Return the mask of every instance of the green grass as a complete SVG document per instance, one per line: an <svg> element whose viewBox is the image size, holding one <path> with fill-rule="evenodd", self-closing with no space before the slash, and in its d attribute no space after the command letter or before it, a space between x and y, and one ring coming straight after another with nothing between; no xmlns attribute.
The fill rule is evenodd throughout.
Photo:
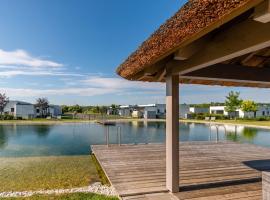
<svg viewBox="0 0 270 200"><path fill-rule="evenodd" d="M100 179L102 184L110 185L110 183L106 175L103 170L94 154L91 155L92 159L92 160L95 165Z"/></svg>
<svg viewBox="0 0 270 200"><path fill-rule="evenodd" d="M90 156L52 156L50 157L34 157L12 158L0 158L0 192L9 191L21 191L30 190L49 189L68 188L88 186L90 184L94 182L101 182L95 164Z"/></svg>
<svg viewBox="0 0 270 200"><path fill-rule="evenodd" d="M0 198L0 199L7 200L120 200L116 197L109 197L101 195L99 195L91 193L74 193L72 194L54 195L50 195L46 196L42 195L37 195L29 197L11 198Z"/></svg>

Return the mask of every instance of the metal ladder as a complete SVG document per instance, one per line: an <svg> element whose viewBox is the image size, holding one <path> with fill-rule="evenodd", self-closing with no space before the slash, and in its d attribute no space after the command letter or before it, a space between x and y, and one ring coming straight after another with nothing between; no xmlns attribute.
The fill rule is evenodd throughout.
<svg viewBox="0 0 270 200"><path fill-rule="evenodd" d="M107 147L109 147L110 143L109 145L110 133L110 126L106 126L105 131L105 138ZM122 133L121 126L117 126L116 129L117 127L117 134L118 142L118 146L121 146L121 141L122 135L121 137Z"/></svg>
<svg viewBox="0 0 270 200"><path fill-rule="evenodd" d="M216 142L219 142L219 128L224 128L225 134L226 135L227 135L227 131L225 126L221 124L209 124L210 133L209 134L209 141L212 141L212 131L211 127L215 127L216 129Z"/></svg>

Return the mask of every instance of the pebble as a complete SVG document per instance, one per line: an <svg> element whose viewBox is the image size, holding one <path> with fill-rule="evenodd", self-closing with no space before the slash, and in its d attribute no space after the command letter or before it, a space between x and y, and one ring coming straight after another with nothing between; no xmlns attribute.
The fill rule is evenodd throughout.
<svg viewBox="0 0 270 200"><path fill-rule="evenodd" d="M68 189L58 189L46 190L30 191L26 191L16 192L12 191L6 192L0 192L0 198L11 197L27 197L35 195L45 195L58 194L77 193L94 193L109 196L117 196L117 194L114 188L111 186L102 185L101 183L97 182L85 187L74 188Z"/></svg>

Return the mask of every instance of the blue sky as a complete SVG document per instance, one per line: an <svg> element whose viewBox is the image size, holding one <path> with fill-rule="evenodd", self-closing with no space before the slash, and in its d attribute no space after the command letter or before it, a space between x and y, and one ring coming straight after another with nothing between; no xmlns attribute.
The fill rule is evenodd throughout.
<svg viewBox="0 0 270 200"><path fill-rule="evenodd" d="M165 94L164 85L157 83L148 83L130 82L120 78L115 73L116 67L168 18L176 12L185 1L177 0L56 0L1 0L0 15L0 92L5 92L10 98L34 102L37 97L47 97L51 103L60 104L78 104L89 105L104 104L108 105L113 103L120 104L163 103ZM262 102L270 102L269 90L244 88L233 88L185 85L180 87L180 101L187 103L198 103L214 101L224 101L224 96L231 90L240 91L242 98L247 98Z"/></svg>

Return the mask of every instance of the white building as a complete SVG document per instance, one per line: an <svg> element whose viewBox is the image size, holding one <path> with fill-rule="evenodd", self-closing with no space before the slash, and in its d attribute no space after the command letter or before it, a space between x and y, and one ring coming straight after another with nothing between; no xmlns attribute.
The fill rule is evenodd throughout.
<svg viewBox="0 0 270 200"><path fill-rule="evenodd" d="M190 108L189 105L185 104L180 104L179 107L179 118L187 118L188 113L190 112Z"/></svg>
<svg viewBox="0 0 270 200"><path fill-rule="evenodd" d="M43 110L43 117L44 116L56 117L62 115L62 110L61 106L57 105L49 105L49 107L45 110ZM37 117L38 117L42 116L42 111L39 107L35 107L35 113Z"/></svg>
<svg viewBox="0 0 270 200"><path fill-rule="evenodd" d="M225 111L225 106L210 106L210 114L219 114L223 115L228 116L228 112Z"/></svg>
<svg viewBox="0 0 270 200"><path fill-rule="evenodd" d="M199 114L205 113L209 113L209 108L207 107L190 107L189 110L190 113Z"/></svg>
<svg viewBox="0 0 270 200"><path fill-rule="evenodd" d="M252 112L245 112L240 109L236 110L236 117L245 118L262 117L269 117L270 115L270 106L268 105L258 105L258 111L257 109L256 113ZM229 113L225 111L225 106L210 106L210 113L213 114L222 114L228 117Z"/></svg>
<svg viewBox="0 0 270 200"><path fill-rule="evenodd" d="M34 105L30 103L19 101L10 101L5 105L4 109L4 113L7 114L12 115L16 118L31 119L35 117L36 116L35 109Z"/></svg>
<svg viewBox="0 0 270 200"><path fill-rule="evenodd" d="M118 112L119 115L125 117L130 117L132 114L133 109L134 111L134 107L130 105L123 105L119 107Z"/></svg>
<svg viewBox="0 0 270 200"><path fill-rule="evenodd" d="M141 112L142 114L143 112L143 117L146 119L152 119L161 118L165 118L166 110L166 105L164 104L149 104L145 105L138 105L137 110Z"/></svg>
<svg viewBox="0 0 270 200"><path fill-rule="evenodd" d="M61 106L57 105L49 105L49 115L52 117L56 117L62 115L62 110Z"/></svg>

